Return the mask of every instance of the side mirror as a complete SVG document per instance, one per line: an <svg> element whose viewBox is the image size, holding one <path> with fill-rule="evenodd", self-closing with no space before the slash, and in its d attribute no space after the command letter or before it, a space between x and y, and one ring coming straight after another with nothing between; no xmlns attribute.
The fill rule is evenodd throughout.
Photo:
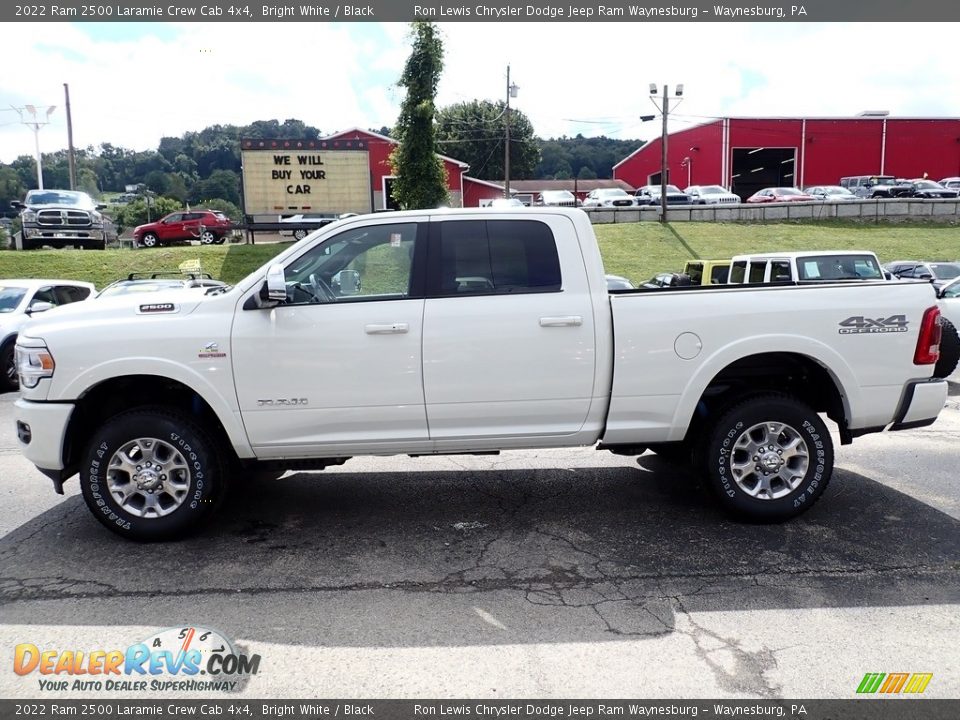
<svg viewBox="0 0 960 720"><path fill-rule="evenodd" d="M97 204L95 209L99 211L99 210L103 210L108 208L108 205L104 204Z"/></svg>
<svg viewBox="0 0 960 720"><path fill-rule="evenodd" d="M932 282L934 278L931 274L925 273L918 276L920 280L927 280Z"/></svg>
<svg viewBox="0 0 960 720"><path fill-rule="evenodd" d="M33 301L30 305L26 310L27 314L32 314L47 311L55 307L52 303L44 301Z"/></svg>
<svg viewBox="0 0 960 720"><path fill-rule="evenodd" d="M285 301L287 297L287 293L284 269L281 264L274 264L269 267L266 278L267 299L274 301Z"/></svg>
<svg viewBox="0 0 960 720"><path fill-rule="evenodd" d="M16 200L10 202L11 207L18 210L22 210L26 207L24 203L20 201Z"/></svg>

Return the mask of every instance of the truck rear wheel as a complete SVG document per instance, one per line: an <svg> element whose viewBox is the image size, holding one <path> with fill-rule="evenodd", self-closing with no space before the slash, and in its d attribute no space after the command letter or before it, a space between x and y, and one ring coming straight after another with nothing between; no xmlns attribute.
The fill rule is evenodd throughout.
<svg viewBox="0 0 960 720"><path fill-rule="evenodd" d="M164 408L142 408L120 414L107 421L95 431L87 447L80 473L80 482L84 500L97 519L113 532L131 540L154 541L174 539L197 531L222 498L225 483L216 446L206 433L188 417Z"/></svg>
<svg viewBox="0 0 960 720"><path fill-rule="evenodd" d="M754 521L780 521L799 515L811 507L822 495L831 478L834 459L832 441L826 425L813 409L793 397L780 394L766 394L749 399L729 409L714 423L707 436L705 450L705 469L711 486L725 509L742 518Z"/></svg>

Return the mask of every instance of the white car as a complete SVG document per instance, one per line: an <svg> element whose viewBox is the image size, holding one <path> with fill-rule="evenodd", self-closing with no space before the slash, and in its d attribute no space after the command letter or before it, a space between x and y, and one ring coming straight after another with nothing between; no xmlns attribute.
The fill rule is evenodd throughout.
<svg viewBox="0 0 960 720"><path fill-rule="evenodd" d="M838 201L857 201L862 199L846 188L836 185L826 185L824 186L812 186L805 189L806 193L818 199L831 202Z"/></svg>
<svg viewBox="0 0 960 720"><path fill-rule="evenodd" d="M605 208L620 207L632 207L636 205L636 201L634 197L625 191L619 188L603 188L593 190L588 194L583 202L582 207L586 208L593 207L601 207Z"/></svg>
<svg viewBox="0 0 960 720"><path fill-rule="evenodd" d="M731 192L719 185L694 185L686 188L684 192L690 196L693 204L707 205L714 204L737 204L741 202L741 198L737 195Z"/></svg>
<svg viewBox="0 0 960 720"><path fill-rule="evenodd" d="M307 214L296 214L291 216L278 218L280 223L294 223L303 226L309 226L309 229L305 227L298 227L292 230L279 230L280 236L293 236L296 240L300 240L306 237L312 231L336 220L339 217L329 214Z"/></svg>
<svg viewBox="0 0 960 720"><path fill-rule="evenodd" d="M88 299L95 291L95 287L90 283L66 280L26 279L0 280L0 390L15 390L19 387L15 357L15 345L19 331L35 314L47 311L57 306Z"/></svg>

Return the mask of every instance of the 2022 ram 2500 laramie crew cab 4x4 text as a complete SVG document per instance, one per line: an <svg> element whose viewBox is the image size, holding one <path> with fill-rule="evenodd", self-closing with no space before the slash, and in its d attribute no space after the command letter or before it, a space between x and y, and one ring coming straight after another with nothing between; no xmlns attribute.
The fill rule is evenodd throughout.
<svg viewBox="0 0 960 720"><path fill-rule="evenodd" d="M832 439L820 412L832 419L844 444L864 433L930 424L944 405L947 383L930 377L938 354L939 314L928 285L886 282L805 286L722 286L609 292L591 221L581 210L558 208L412 211L352 217L324 226L227 291L110 298L63 309L22 329L16 347L23 394L14 411L22 453L59 485L78 471L84 499L96 517L111 530L131 539L167 539L200 527L233 474L256 468L321 468L355 455L471 453L510 449L597 445L618 453L639 454L646 448L686 459L704 474L727 509L754 519L784 519L805 511L824 492L833 468Z"/></svg>

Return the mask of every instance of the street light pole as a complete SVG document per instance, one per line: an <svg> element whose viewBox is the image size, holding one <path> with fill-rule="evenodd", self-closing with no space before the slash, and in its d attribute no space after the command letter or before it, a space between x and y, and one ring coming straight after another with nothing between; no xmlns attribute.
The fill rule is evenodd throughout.
<svg viewBox="0 0 960 720"><path fill-rule="evenodd" d="M38 111L36 107L28 104L23 108L14 108L21 117L21 123L33 129L35 136L35 156L37 167L38 189L44 189L43 182L41 156L39 142L39 132L41 128L50 123L49 118L57 106L49 106L46 111L46 117L42 121L38 117ZM26 110L33 119L31 120L24 119L23 110Z"/></svg>
<svg viewBox="0 0 960 720"><path fill-rule="evenodd" d="M668 86L664 85L663 90L663 94L661 160L661 214L660 219L661 223L666 223L667 219L667 201L668 145L668 127L667 123L669 112L669 101Z"/></svg>
<svg viewBox="0 0 960 720"><path fill-rule="evenodd" d="M661 192L660 203L661 207L660 222L667 223L667 195L668 173L668 118L670 111L670 105L669 86L664 85L663 89L661 113L662 117L661 158ZM656 101L653 97L657 95L657 85L651 82L649 89L652 103L657 106ZM683 94L683 83L675 86L675 94L677 98L681 98Z"/></svg>

